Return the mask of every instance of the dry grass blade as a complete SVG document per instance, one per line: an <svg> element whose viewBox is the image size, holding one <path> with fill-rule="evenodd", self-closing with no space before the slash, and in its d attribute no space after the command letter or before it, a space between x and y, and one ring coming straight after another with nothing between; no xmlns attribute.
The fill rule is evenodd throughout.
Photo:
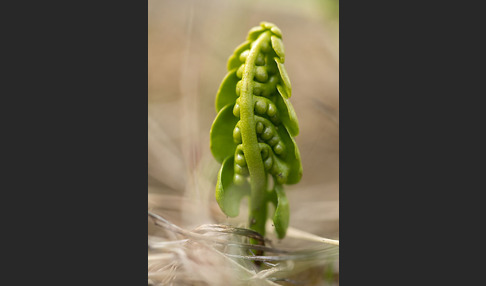
<svg viewBox="0 0 486 286"><path fill-rule="evenodd" d="M267 239L263 239L259 234L247 229L217 224L204 224L192 230L186 230L172 223L161 216L149 211L148 215L153 219L154 223L163 230L164 234L149 236L148 241L149 253L148 257L149 267L149 278L152 285L319 285L300 277L303 272L311 270L322 274L323 267L338 258L338 249L335 245L326 244L310 249L295 251L290 251L262 245L252 245L248 243L249 238L258 237L261 241L272 242ZM273 253L275 255L253 255L251 249L262 250L267 254ZM253 262L264 262L259 266ZM169 234L176 235L177 239Z"/></svg>

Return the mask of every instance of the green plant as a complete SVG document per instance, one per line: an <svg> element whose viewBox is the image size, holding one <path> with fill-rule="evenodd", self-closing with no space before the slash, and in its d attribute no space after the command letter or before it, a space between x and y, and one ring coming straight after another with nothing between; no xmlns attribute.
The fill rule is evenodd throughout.
<svg viewBox="0 0 486 286"><path fill-rule="evenodd" d="M278 238L285 237L289 222L289 205L283 188L283 184L297 184L302 176L302 168L299 150L293 138L299 133L298 120L289 99L291 95L291 84L284 66L285 54L280 28L271 23L263 22L250 30L246 41L236 48L233 54L229 59L227 68L229 72L223 80L217 94L215 103L217 114L210 132L210 148L215 159L222 164L218 176L216 188L216 199L223 212L230 217L238 216L240 201L245 196L249 196L249 228L264 236L269 202L275 205L273 221ZM269 178L272 178L273 184L269 189Z"/></svg>

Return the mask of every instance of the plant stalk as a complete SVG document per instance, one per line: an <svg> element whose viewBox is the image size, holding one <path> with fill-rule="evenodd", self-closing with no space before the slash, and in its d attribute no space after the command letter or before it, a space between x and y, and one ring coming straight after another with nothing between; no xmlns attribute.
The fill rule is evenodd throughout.
<svg viewBox="0 0 486 286"><path fill-rule="evenodd" d="M240 126L243 145L243 150L249 171L251 180L251 193L249 205L249 228L259 233L263 236L265 235L265 228L267 216L267 204L265 195L267 186L267 175L265 171L258 142L256 130L256 122L254 116L253 83L256 65L255 61L264 42L268 42L270 38L270 32L266 31L260 35L251 48L245 63L245 66L242 77L242 84L240 88ZM257 244L257 240L251 240L251 244Z"/></svg>

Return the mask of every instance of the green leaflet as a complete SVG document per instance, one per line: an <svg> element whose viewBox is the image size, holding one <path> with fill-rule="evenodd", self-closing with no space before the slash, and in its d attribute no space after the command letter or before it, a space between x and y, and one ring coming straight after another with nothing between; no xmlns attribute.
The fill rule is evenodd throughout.
<svg viewBox="0 0 486 286"><path fill-rule="evenodd" d="M233 69L227 74L223 80L217 93L215 104L217 113L225 106L229 104L234 104L237 98L236 89L236 85L239 79L236 75L236 69Z"/></svg>
<svg viewBox="0 0 486 286"><path fill-rule="evenodd" d="M237 68L243 63L239 58L240 54L245 50L249 49L250 47L250 41L246 41L236 48L232 56L229 57L227 68L229 70L233 70L231 69Z"/></svg>
<svg viewBox="0 0 486 286"><path fill-rule="evenodd" d="M278 201L276 207L275 213L273 217L273 221L278 238L281 239L285 237L287 229L289 224L290 214L290 210L288 201L284 191L282 185L275 185L275 193L276 191Z"/></svg>
<svg viewBox="0 0 486 286"><path fill-rule="evenodd" d="M282 63L286 62L285 61L285 52L283 43L281 39L275 36L271 36L271 40L272 46L274 50L279 57Z"/></svg>
<svg viewBox="0 0 486 286"><path fill-rule="evenodd" d="M288 76L287 72L282 61L278 58L274 58L281 76L282 82L286 92L286 97L289 98L291 97L291 85L290 80Z"/></svg>
<svg viewBox="0 0 486 286"><path fill-rule="evenodd" d="M222 163L228 156L233 156L237 145L234 141L233 136L233 131L239 119L234 116L232 112L234 104L229 104L221 109L213 123L210 132L210 149L214 157L218 162Z"/></svg>
<svg viewBox="0 0 486 286"><path fill-rule="evenodd" d="M278 27L274 26L272 27L271 28L271 32L277 36L281 38L282 38L282 34L280 29Z"/></svg>
<svg viewBox="0 0 486 286"><path fill-rule="evenodd" d="M249 41L253 41L257 39L260 34L264 31L265 31L265 28L260 26L258 26L250 29L248 34L247 39Z"/></svg>
<svg viewBox="0 0 486 286"><path fill-rule="evenodd" d="M286 126L282 126L278 129L278 133L283 143L286 147L286 151L285 155L284 160L289 168L288 178L287 179L286 184L295 184L299 182L302 176L302 171L303 173L301 162L300 153L294 139L290 136Z"/></svg>
<svg viewBox="0 0 486 286"><path fill-rule="evenodd" d="M239 212L239 208L241 200L245 195L249 195L248 185L238 186L233 183L234 165L234 161L232 155L224 161L218 174L215 197L221 209L226 215L230 217L234 217L238 216Z"/></svg>
<svg viewBox="0 0 486 286"><path fill-rule="evenodd" d="M280 114L281 114L280 118L289 131L292 136L297 136L299 132L298 120L292 105L288 99L288 97L284 95L286 90L281 86L277 84L278 94L275 103Z"/></svg>
<svg viewBox="0 0 486 286"><path fill-rule="evenodd" d="M283 189L283 184L297 184L302 176L302 165L299 151L293 136L297 136L299 132L298 119L289 99L291 95L291 86L288 74L284 66L285 58L285 50L280 29L271 23L263 22L259 26L253 28L248 32L247 40L235 49L228 61L228 73L223 80L216 96L215 106L218 113L210 132L210 148L215 159L222 164L218 177L216 189L216 199L223 212L229 216L238 216L241 198L250 195L249 227L264 236L267 208L267 204L272 201L276 206L273 219L278 238L284 238L289 222L289 205ZM274 178L274 190L267 192L269 174Z"/></svg>

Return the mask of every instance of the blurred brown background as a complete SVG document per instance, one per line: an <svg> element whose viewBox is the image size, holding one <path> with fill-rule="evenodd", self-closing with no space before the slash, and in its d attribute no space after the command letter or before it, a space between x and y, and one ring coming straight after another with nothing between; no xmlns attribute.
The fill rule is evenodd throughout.
<svg viewBox="0 0 486 286"><path fill-rule="evenodd" d="M324 0L232 1L226 0L148 0L148 182L149 208L182 227L192 228L204 223L229 223L243 225L247 222L245 200L242 205L240 217L228 220L219 209L214 198L215 182L220 165L213 159L209 149L209 131L216 114L214 103L216 93L223 78L227 74L226 66L227 60L237 46L245 40L249 29L264 21L275 23L282 31L286 54L286 68L292 84L292 103L299 119L300 133L296 138L301 154L304 172L300 184L285 186L291 209L290 226L328 238L339 238L339 52L338 0ZM149 224L149 232L156 230Z"/></svg>

